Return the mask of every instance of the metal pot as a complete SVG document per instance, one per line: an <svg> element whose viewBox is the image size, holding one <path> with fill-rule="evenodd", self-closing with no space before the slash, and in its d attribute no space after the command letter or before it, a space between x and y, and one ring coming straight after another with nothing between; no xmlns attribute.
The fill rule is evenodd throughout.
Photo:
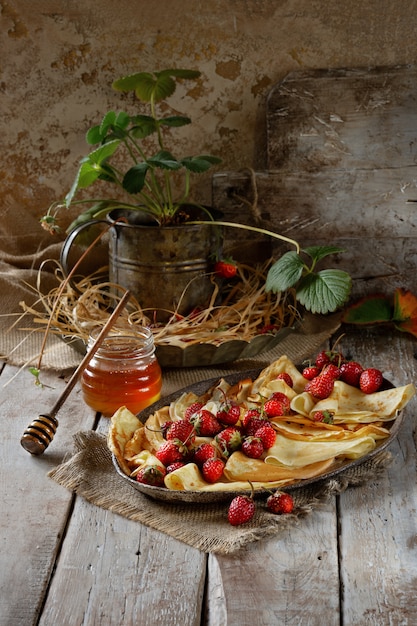
<svg viewBox="0 0 417 626"><path fill-rule="evenodd" d="M139 211L113 210L105 220L98 220L81 225L72 231L64 243L60 259L64 270L68 274L68 259L71 248L79 234L85 229L101 221L109 225L109 281L130 290L150 318L163 322L167 321L173 313L186 314L196 307L203 308L207 306L213 293L212 266L217 256L221 253L223 237L223 227L209 224L200 224L196 225L184 223L172 226L160 226ZM207 215L203 214L194 218L207 221Z"/></svg>

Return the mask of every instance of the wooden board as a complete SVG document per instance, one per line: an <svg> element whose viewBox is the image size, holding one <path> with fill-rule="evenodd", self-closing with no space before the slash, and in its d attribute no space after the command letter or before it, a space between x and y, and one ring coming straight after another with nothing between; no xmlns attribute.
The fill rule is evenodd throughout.
<svg viewBox="0 0 417 626"><path fill-rule="evenodd" d="M374 291L391 292L397 285L417 289L417 279L414 272L416 256L417 203L409 201L417 199L417 71L413 68L380 69L371 71L359 70L314 71L291 74L272 90L268 99L267 118L268 170L251 174L247 171L218 173L213 180L213 200L216 207L222 209L227 220L254 223L250 205L254 203L266 226L276 232L296 240L303 246L319 244L341 245L347 251L335 261L340 267L349 271L355 280L353 294ZM228 234L230 248L238 255L241 248L247 255L253 236L234 230Z"/></svg>

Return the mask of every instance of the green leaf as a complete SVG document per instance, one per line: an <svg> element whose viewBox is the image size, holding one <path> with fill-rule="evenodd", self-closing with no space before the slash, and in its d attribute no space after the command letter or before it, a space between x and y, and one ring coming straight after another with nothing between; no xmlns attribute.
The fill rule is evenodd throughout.
<svg viewBox="0 0 417 626"><path fill-rule="evenodd" d="M137 97L144 102L149 102L152 100L158 102L168 97L174 93L176 88L175 78L186 79L195 79L200 76L200 72L192 70L172 69L152 73L144 72L134 74L123 77L113 82L113 89L126 92L131 91L135 91Z"/></svg>
<svg viewBox="0 0 417 626"><path fill-rule="evenodd" d="M120 111L117 115L115 122L115 126L122 129L126 129L128 126L130 122L131 118L126 112L122 111Z"/></svg>
<svg viewBox="0 0 417 626"><path fill-rule="evenodd" d="M344 252L344 249L334 246L311 246L304 249L302 251L309 255L316 263L323 258L332 254Z"/></svg>
<svg viewBox="0 0 417 626"><path fill-rule="evenodd" d="M115 124L116 118L116 114L114 111L110 111L105 114L100 127L100 131L103 138L105 137L107 133L109 128L110 128Z"/></svg>
<svg viewBox="0 0 417 626"><path fill-rule="evenodd" d="M181 168L181 164L170 152L166 151L161 151L146 161L154 167L158 167L163 169L172 170L177 170Z"/></svg>
<svg viewBox="0 0 417 626"><path fill-rule="evenodd" d="M123 179L122 183L123 187L128 193L135 194L139 193L143 189L145 182L147 172L149 168L148 164L145 162L136 165L129 169L126 173Z"/></svg>
<svg viewBox="0 0 417 626"><path fill-rule="evenodd" d="M300 256L294 251L290 251L282 255L282 257L272 265L268 272L265 285L266 291L271 291L275 293L282 292L295 285L301 277L302 273L305 268L304 264Z"/></svg>
<svg viewBox="0 0 417 626"><path fill-rule="evenodd" d="M82 161L82 162L99 165L105 161L114 154L120 144L120 140L116 139L117 140L110 141L97 148L97 149L89 153Z"/></svg>
<svg viewBox="0 0 417 626"><path fill-rule="evenodd" d="M202 173L209 170L213 166L211 165L222 163L220 158L208 155L200 155L196 156L186 157L181 160L182 165L187 169L192 172L197 173Z"/></svg>
<svg viewBox="0 0 417 626"><path fill-rule="evenodd" d="M97 125L92 127L87 131L86 136L86 142L90 145L94 145L100 143L103 139L103 137L101 131L101 125Z"/></svg>
<svg viewBox="0 0 417 626"><path fill-rule="evenodd" d="M302 278L296 290L296 295L297 299L305 308L313 313L326 314L335 311L346 302L349 296L351 287L351 277L345 272L341 270L327 269L316 273L310 273Z"/></svg>
<svg viewBox="0 0 417 626"><path fill-rule="evenodd" d="M137 138L142 139L148 136L157 131L158 127L156 120L150 116L142 115L136 115L131 120L133 125L130 130L131 135Z"/></svg>
<svg viewBox="0 0 417 626"><path fill-rule="evenodd" d="M392 306L389 298L381 294L375 294L373 295L362 298L347 308L344 313L342 319L343 322L353 324L369 324L389 322L392 317Z"/></svg>
<svg viewBox="0 0 417 626"><path fill-rule="evenodd" d="M70 190L65 197L65 204L67 208L69 207L77 190L84 188L90 185L98 179L100 175L100 167L96 165L85 162L80 166L77 175Z"/></svg>

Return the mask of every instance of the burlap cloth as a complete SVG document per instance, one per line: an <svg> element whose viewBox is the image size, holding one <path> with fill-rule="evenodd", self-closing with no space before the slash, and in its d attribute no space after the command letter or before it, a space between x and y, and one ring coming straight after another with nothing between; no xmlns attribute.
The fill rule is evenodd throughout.
<svg viewBox="0 0 417 626"><path fill-rule="evenodd" d="M78 433L75 439L76 452L72 457L50 473L51 478L95 504L164 532L194 547L207 552L230 553L253 541L282 532L288 525L296 522L330 496L341 492L348 486L375 476L376 471L387 463L389 457L387 453L326 483L319 483L313 488L298 490L296 494L296 510L294 516L275 516L268 513L264 504L258 506L256 516L250 524L236 528L230 526L226 519L227 504L180 506L153 501L130 487L115 472L104 436L94 432ZM15 366L36 365L44 334L30 316L22 317L21 301L32 306L39 298L39 293L47 293L58 284L54 275L63 240L55 240L42 231L36 218L22 208L17 212L3 207L0 212L0 358ZM238 371L242 371L264 366L284 353L297 364L312 356L339 327L338 315L324 319L308 318L297 330L286 337L272 350L247 361L238 361L227 367L180 369L164 370L162 395L167 395L192 383ZM49 335L42 361L42 368L59 371L75 369L82 357L76 350L56 336Z"/></svg>
<svg viewBox="0 0 417 626"><path fill-rule="evenodd" d="M390 462L391 454L385 451L360 465L354 466L335 477L294 491L295 508L293 514L280 516L268 512L264 498L257 499L256 515L249 523L236 527L231 526L227 519L228 502L211 504L176 504L157 501L135 490L115 472L105 436L93 431L76 433L75 440L77 451L72 457L49 473L52 479L96 505L160 531L204 552L227 554L235 552L250 543L272 536L279 536L290 526L299 522L303 517L312 512L333 496L340 494L349 486L357 485L376 477Z"/></svg>

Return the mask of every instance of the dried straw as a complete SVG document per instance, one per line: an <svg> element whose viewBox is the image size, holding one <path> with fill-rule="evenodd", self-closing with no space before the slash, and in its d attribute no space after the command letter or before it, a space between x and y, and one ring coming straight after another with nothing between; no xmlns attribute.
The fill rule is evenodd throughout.
<svg viewBox="0 0 417 626"><path fill-rule="evenodd" d="M268 332L276 332L282 328L291 326L298 317L295 297L292 291L275 294L265 292L265 277L272 260L262 266L254 267L239 264L236 278L222 286L216 278L212 276L213 290L210 303L205 309L185 317L173 310L169 321L162 325L154 322L156 311L142 308L135 298L131 299L119 324L126 328L133 328L138 325L149 327L153 331L155 345L178 345L182 346L198 343L209 343L217 345L235 339L249 341L270 326L274 328ZM109 282L97 282L98 276L103 275L103 269L87 277L77 278L77 282L66 280L59 262L53 261L56 265L55 274L58 280L58 286L46 294L42 293L41 277L37 283L38 300L33 306L21 303L24 313L30 316L41 332L49 332L67 339L77 339L86 343L93 328L100 327L104 325L124 291L120 286Z"/></svg>

